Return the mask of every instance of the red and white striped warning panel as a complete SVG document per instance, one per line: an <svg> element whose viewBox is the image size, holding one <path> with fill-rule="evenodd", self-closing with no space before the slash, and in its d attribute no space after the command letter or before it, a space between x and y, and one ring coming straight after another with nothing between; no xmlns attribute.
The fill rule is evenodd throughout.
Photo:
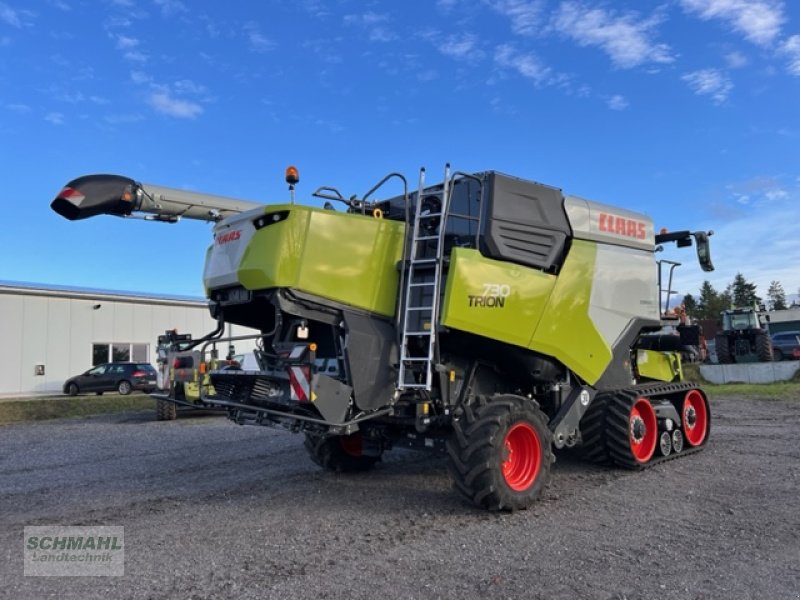
<svg viewBox="0 0 800 600"><path fill-rule="evenodd" d="M309 366L293 366L288 368L291 394L291 399L295 401L304 402L310 401L311 394L310 389L310 385L311 379Z"/></svg>

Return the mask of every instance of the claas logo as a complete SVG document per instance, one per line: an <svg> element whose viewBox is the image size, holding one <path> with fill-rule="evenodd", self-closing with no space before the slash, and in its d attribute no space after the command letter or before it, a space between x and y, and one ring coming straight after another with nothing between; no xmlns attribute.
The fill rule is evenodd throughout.
<svg viewBox="0 0 800 600"><path fill-rule="evenodd" d="M646 235L646 224L641 221L606 213L599 213L598 227L600 231L611 233L637 239L645 239Z"/></svg>
<svg viewBox="0 0 800 600"><path fill-rule="evenodd" d="M216 238L216 243L219 245L223 245L240 239L241 234L241 230L234 230L218 236Z"/></svg>

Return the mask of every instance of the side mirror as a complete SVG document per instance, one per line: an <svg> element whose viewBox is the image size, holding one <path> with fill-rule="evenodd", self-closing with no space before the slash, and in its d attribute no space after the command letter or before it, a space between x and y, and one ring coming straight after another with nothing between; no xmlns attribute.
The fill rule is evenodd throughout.
<svg viewBox="0 0 800 600"><path fill-rule="evenodd" d="M703 271L709 272L715 270L711 259L710 250L709 236L713 235L713 231L705 232L698 231L692 233L696 240L697 254L699 263Z"/></svg>

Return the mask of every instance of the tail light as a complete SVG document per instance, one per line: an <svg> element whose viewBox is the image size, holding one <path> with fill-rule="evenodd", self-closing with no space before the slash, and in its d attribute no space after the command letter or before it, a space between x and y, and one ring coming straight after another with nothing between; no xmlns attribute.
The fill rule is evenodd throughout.
<svg viewBox="0 0 800 600"><path fill-rule="evenodd" d="M133 372L132 376L136 378L142 378L146 377L146 372L141 370L136 370L138 371Z"/></svg>

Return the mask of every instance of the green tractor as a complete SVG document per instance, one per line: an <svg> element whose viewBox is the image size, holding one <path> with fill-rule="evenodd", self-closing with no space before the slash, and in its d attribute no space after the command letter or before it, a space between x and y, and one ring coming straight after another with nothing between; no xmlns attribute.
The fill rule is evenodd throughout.
<svg viewBox="0 0 800 600"><path fill-rule="evenodd" d="M770 362L774 360L772 344L768 331L761 326L757 311L753 308L738 308L723 311L721 314L722 332L715 337L715 348L719 364L737 363Z"/></svg>
<svg viewBox="0 0 800 600"><path fill-rule="evenodd" d="M151 213L156 220L173 221L180 217L214 219L214 240L207 253L204 277L212 317L258 330L258 371L215 370L209 374L216 394L203 401L225 409L234 423L279 427L304 435L310 459L327 470L359 471L371 468L392 448L404 447L446 454L455 489L475 505L491 510L527 509L546 486L556 449L579 448L588 459L637 470L702 449L708 442L711 416L706 393L682 379L680 352L653 349L639 340L663 328L656 252L661 244L696 245L701 267L712 271L707 232L655 233L652 221L643 214L563 194L560 189L494 172L452 173L448 166L440 183L426 184L424 169L413 192L402 174L390 173L360 199L323 186L314 193L325 208L294 204L297 170L287 170L292 201L248 209L233 201L139 183L129 178L108 175L84 177L69 183L53 202L53 209L71 220L99 214ZM388 184L402 189L382 199L372 198Z"/></svg>

